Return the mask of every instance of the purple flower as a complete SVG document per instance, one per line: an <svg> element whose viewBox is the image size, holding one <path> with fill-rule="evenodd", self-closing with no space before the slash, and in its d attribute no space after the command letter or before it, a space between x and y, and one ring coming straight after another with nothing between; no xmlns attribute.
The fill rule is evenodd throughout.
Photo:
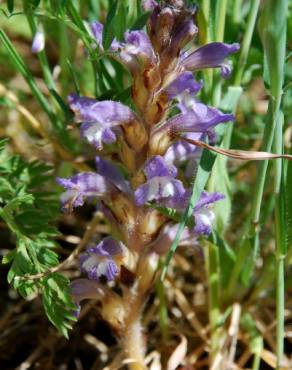
<svg viewBox="0 0 292 370"><path fill-rule="evenodd" d="M232 114L227 114L223 113L216 108L210 107L204 104L199 102L192 98L189 101L181 103L177 106L184 112L174 116L161 125L155 130L155 128L152 133L171 130L174 133L184 133L188 132L201 133L206 133L215 126L220 123L231 121L235 118Z"/></svg>
<svg viewBox="0 0 292 370"><path fill-rule="evenodd" d="M156 57L150 40L147 34L143 31L128 31L124 33L125 43L117 43L112 46L112 51L117 51L118 53L116 56L118 60L128 68L133 73L140 70L140 65L149 64L154 64L156 61Z"/></svg>
<svg viewBox="0 0 292 370"><path fill-rule="evenodd" d="M128 194L131 194L131 189L128 182L125 179L123 175L116 165L115 165L109 161L104 159L101 157L97 156L96 159L96 165L97 173L105 178L121 191Z"/></svg>
<svg viewBox="0 0 292 370"><path fill-rule="evenodd" d="M94 22L90 23L90 28L92 32L94 38L100 50L103 51L103 33L104 25L101 23L97 21L92 21ZM114 39L111 44L108 50L113 52L116 51L120 46L121 48L121 43Z"/></svg>
<svg viewBox="0 0 292 370"><path fill-rule="evenodd" d="M118 274L120 262L124 254L124 245L120 242L110 237L107 237L100 242L96 247L88 248L86 252L80 256L81 271L86 273L89 279L99 281L100 277L102 276L106 277L108 281L113 281Z"/></svg>
<svg viewBox="0 0 292 370"><path fill-rule="evenodd" d="M195 226L194 231L199 234L208 235L212 232L212 224L215 219L215 215L211 208L212 204L225 198L224 194L216 193L210 193L203 191L200 198L194 209L194 213L193 213L195 221Z"/></svg>
<svg viewBox="0 0 292 370"><path fill-rule="evenodd" d="M119 131L119 126L135 121L135 115L128 107L118 102L112 101L98 101L94 99L85 97L80 97L75 94L71 94L68 98L70 108L74 111L77 122L83 122L81 126L81 134L92 144L98 149L102 149L103 143L109 144L114 142L116 139L116 135Z"/></svg>
<svg viewBox="0 0 292 370"><path fill-rule="evenodd" d="M181 56L181 61L180 63L184 70L189 70L193 71L202 69L207 68L212 68L221 67L221 73L223 77L228 77L231 71L230 66L225 61L228 55L232 54L238 51L240 47L238 43L231 44L227 44L218 42L214 42L203 46L191 53L183 53Z"/></svg>
<svg viewBox="0 0 292 370"><path fill-rule="evenodd" d="M197 27L194 23L194 15L197 9L198 8L194 7L189 9L188 13L181 17L181 21L177 23L172 31L171 40L169 47L171 54L174 58L178 56L180 51L187 43L191 41L198 31Z"/></svg>
<svg viewBox="0 0 292 370"><path fill-rule="evenodd" d="M143 0L143 5L142 3L144 10L148 11L151 10L153 10L157 5L158 7L158 3L154 0Z"/></svg>
<svg viewBox="0 0 292 370"><path fill-rule="evenodd" d="M94 22L90 23L90 27L93 35L99 48L103 49L102 42L103 44L103 28L104 28L103 24L97 21L92 21Z"/></svg>
<svg viewBox="0 0 292 370"><path fill-rule="evenodd" d="M211 208L212 204L224 198L224 195L217 193L208 193L204 191L201 196L194 209L193 215L195 223L195 227L193 228L185 227L179 242L179 246L191 246L193 247L198 245L198 235L209 235L212 231L211 227L215 217L214 213ZM174 240L178 230L179 224L167 223L163 227L155 241L149 246L153 252L160 254L166 253ZM184 201L180 205L181 210L186 208L188 203L191 192L189 190L185 193L189 195L184 197Z"/></svg>
<svg viewBox="0 0 292 370"><path fill-rule="evenodd" d="M174 240L178 230L180 224L167 223L163 227L159 234L153 243L149 246L154 253L163 254L168 252L170 248L172 243ZM189 246L194 247L198 245L198 235L195 231L185 227L182 234L179 242L179 246Z"/></svg>
<svg viewBox="0 0 292 370"><path fill-rule="evenodd" d="M76 307L76 311L73 312L73 315L77 317L79 316L81 307L80 306L80 302L85 299L98 299L103 297L104 296L104 292L102 287L98 282L86 279L77 279L70 283L71 292L74 303L75 301Z"/></svg>
<svg viewBox="0 0 292 370"><path fill-rule="evenodd" d="M110 46L109 51L116 53L115 56L118 60L133 72L139 69L140 63L156 63L156 57L154 52L149 38L147 34L143 31L133 30L135 31L128 31L124 33L125 42L120 42L115 39L112 42ZM103 24L96 21L91 23L90 27L97 44L102 51L103 49Z"/></svg>
<svg viewBox="0 0 292 370"><path fill-rule="evenodd" d="M56 178L59 185L63 186L66 190L61 196L61 201L63 211L71 210L71 208L78 207L83 205L86 198L91 197L101 197L106 195L111 189L110 184L106 181L104 177L94 173L89 172L87 173L80 173L72 177L67 179L63 178Z"/></svg>
<svg viewBox="0 0 292 370"><path fill-rule="evenodd" d="M153 156L147 163L144 170L147 180L147 181L136 189L135 194L135 201L138 206L144 205L147 202L154 200L159 204L171 207L182 199L185 194L185 190L181 181L174 178L177 174L177 170L175 166L167 164L162 156Z"/></svg>
<svg viewBox="0 0 292 370"><path fill-rule="evenodd" d="M43 31L41 30L40 30L35 33L32 44L32 51L33 53L37 53L41 52L44 48L45 44L45 36Z"/></svg>
<svg viewBox="0 0 292 370"><path fill-rule="evenodd" d="M184 93L193 94L197 94L197 92L201 89L203 85L202 81L198 82L194 79L192 72L188 71L186 71L178 76L176 80L169 84L166 90L169 98L171 100L175 98L179 99L182 94Z"/></svg>
<svg viewBox="0 0 292 370"><path fill-rule="evenodd" d="M198 160L200 157L201 153L201 149L187 142L179 140L170 146L167 151L164 157L167 162L170 163L179 163L183 162L187 160ZM196 140L202 140L204 134L200 133L187 133L183 136L189 139Z"/></svg>

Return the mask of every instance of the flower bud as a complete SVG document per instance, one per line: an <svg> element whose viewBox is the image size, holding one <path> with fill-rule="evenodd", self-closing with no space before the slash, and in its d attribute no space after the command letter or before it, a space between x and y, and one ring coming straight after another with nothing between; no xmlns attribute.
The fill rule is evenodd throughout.
<svg viewBox="0 0 292 370"><path fill-rule="evenodd" d="M41 52L44 48L45 44L45 36L43 31L42 30L38 30L35 34L33 39L32 46L32 51L33 53L37 53Z"/></svg>
<svg viewBox="0 0 292 370"><path fill-rule="evenodd" d="M148 242L150 242L152 236L156 234L162 225L166 220L166 217L156 210L152 209L147 212L144 217L139 226L139 230L142 235L143 235L143 239Z"/></svg>
<svg viewBox="0 0 292 370"><path fill-rule="evenodd" d="M124 135L127 142L131 147L133 149L138 152L139 150L140 152L143 147L147 142L148 138L148 137L147 133L142 123L136 120L134 120L123 127Z"/></svg>
<svg viewBox="0 0 292 370"><path fill-rule="evenodd" d="M118 220L121 224L126 224L129 229L135 225L135 221L136 215L135 208L131 199L127 199L129 198L124 194L120 193L116 193L116 194L112 196L112 210L114 214Z"/></svg>
<svg viewBox="0 0 292 370"><path fill-rule="evenodd" d="M122 329L125 317L125 311L122 299L119 295L113 293L111 294L107 294L103 300L102 303L102 307L101 312L103 319L107 321L113 328L119 332Z"/></svg>
<svg viewBox="0 0 292 370"><path fill-rule="evenodd" d="M166 7L161 12L157 23L156 30L156 35L157 51L160 52L163 48L167 47L170 41L171 36L171 32L174 24L175 18L172 8Z"/></svg>
<svg viewBox="0 0 292 370"><path fill-rule="evenodd" d="M159 131L152 135L149 144L149 153L148 151L149 156L158 155L164 155L171 143L171 135L167 132L163 131Z"/></svg>
<svg viewBox="0 0 292 370"><path fill-rule="evenodd" d="M159 256L155 253L151 253L151 254L142 259L140 259L139 264L137 270L137 274L139 281L139 288L140 292L144 292L144 295L150 289L153 284L158 265Z"/></svg>
<svg viewBox="0 0 292 370"><path fill-rule="evenodd" d="M119 140L119 145L120 145L119 149L119 154L120 158L123 163L131 173L134 173L136 169L136 159L134 150L129 147L129 146L124 139L125 138L120 137Z"/></svg>

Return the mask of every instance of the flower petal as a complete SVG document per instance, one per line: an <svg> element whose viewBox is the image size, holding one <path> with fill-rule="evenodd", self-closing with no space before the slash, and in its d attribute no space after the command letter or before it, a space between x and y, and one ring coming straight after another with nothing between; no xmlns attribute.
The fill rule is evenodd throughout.
<svg viewBox="0 0 292 370"><path fill-rule="evenodd" d="M232 54L238 51L240 47L238 43L231 44L227 44L218 42L214 42L203 46L199 48L190 54L183 54L181 61L181 65L184 69L193 71L202 69L207 68L212 68L221 67L222 72L223 76L231 72L228 68L228 64L225 63L225 58L230 54Z"/></svg>
<svg viewBox="0 0 292 370"><path fill-rule="evenodd" d="M109 127L121 124L125 122L131 121L135 119L135 115L130 108L118 102L114 101L98 101L94 99L86 97L79 96L75 94L70 94L68 97L69 106L75 113L76 118L78 122L97 122L104 125Z"/></svg>
<svg viewBox="0 0 292 370"><path fill-rule="evenodd" d="M97 156L96 159L96 163L97 173L104 177L114 185L120 190L125 193L131 193L131 191L130 187L128 183L121 172L114 164L109 161L106 160L101 157Z"/></svg>
<svg viewBox="0 0 292 370"><path fill-rule="evenodd" d="M97 174L88 172L89 173L80 173L72 177L67 179L61 178L57 178L57 183L65 188L67 191L61 195L62 209L66 211L73 207L77 207L83 205L85 199L89 197L101 197L105 195L112 190L110 185L105 179L105 178Z"/></svg>
<svg viewBox="0 0 292 370"><path fill-rule="evenodd" d="M85 253L80 256L80 260L81 270L86 273L89 279L99 281L101 276L105 276L109 282L110 281L114 280L119 271L118 265L120 261L124 254L125 248L121 242L114 239L110 237L107 237L94 247L88 248Z"/></svg>
<svg viewBox="0 0 292 370"><path fill-rule="evenodd" d="M153 252L155 252L159 254L163 254L168 252L170 248L172 243L174 240L178 230L179 226L178 224L167 223L162 229L159 234L155 241L149 246ZM189 246L194 247L198 245L198 235L195 231L185 227L182 234L179 242L179 246Z"/></svg>
<svg viewBox="0 0 292 370"><path fill-rule="evenodd" d="M96 282L91 280L85 279L76 279L70 283L71 292L73 297L74 303L75 301L78 305L83 299L95 299L103 297L104 293L102 287Z"/></svg>
<svg viewBox="0 0 292 370"><path fill-rule="evenodd" d="M198 202L197 203L194 209L196 211L202 208L212 204L216 202L225 198L226 197L222 194L217 192L211 193L209 193L205 191L203 191Z"/></svg>
<svg viewBox="0 0 292 370"><path fill-rule="evenodd" d="M169 177L176 177L177 173L177 170L175 166L168 164L162 156L152 156L148 161L145 166L145 167L144 171L148 180L154 177L168 176Z"/></svg>
<svg viewBox="0 0 292 370"><path fill-rule="evenodd" d="M125 43L120 43L113 47L118 52L117 57L121 62L133 72L134 72L140 69L140 62L148 64L150 63L152 64L156 62L156 57L150 40L147 34L143 31L127 31L124 35L125 39Z"/></svg>
<svg viewBox="0 0 292 370"><path fill-rule="evenodd" d="M87 139L89 143L93 145L98 149L102 149L103 143L109 144L114 142L116 139L116 135L119 131L118 125L131 124L138 124L135 115L130 108L118 102L112 101L98 101L94 99L85 97L81 97L75 94L71 94L68 98L70 108L74 111L77 122L83 122L81 126L81 135Z"/></svg>
<svg viewBox="0 0 292 370"><path fill-rule="evenodd" d="M207 208L203 207L194 213L195 222L195 226L194 231L199 234L208 235L212 232L212 224L215 218L215 215L213 211Z"/></svg>
<svg viewBox="0 0 292 370"><path fill-rule="evenodd" d="M181 181L174 179L175 178L164 176L166 177L155 177L151 179L147 182L138 187L135 192L135 201L138 206L142 205L149 201L155 200L159 205L170 207L177 204L177 202L185 195L185 190Z"/></svg>
<svg viewBox="0 0 292 370"><path fill-rule="evenodd" d="M190 159L195 160L199 159L201 153L201 149L197 147L196 146L184 141L178 140L178 141L171 145L168 149L164 157L167 162L170 163L180 163ZM190 139L197 140L202 140L202 133L188 133L184 135L184 136Z"/></svg>
<svg viewBox="0 0 292 370"><path fill-rule="evenodd" d="M192 72L188 71L186 71L179 75L176 80L171 83L167 88L166 90L168 94L169 99L171 100L175 98L179 95L186 91L187 92L191 94L195 94L201 89L203 85L202 81L198 82L194 79Z"/></svg>
<svg viewBox="0 0 292 370"><path fill-rule="evenodd" d="M103 48L102 44L103 42L103 28L104 28L103 24L97 21L93 21L90 25L91 30L94 37L97 43L100 48Z"/></svg>
<svg viewBox="0 0 292 370"><path fill-rule="evenodd" d="M41 30L40 30L35 33L32 44L32 52L34 53L38 53L42 51L44 49L45 45L45 36L43 31Z"/></svg>
<svg viewBox="0 0 292 370"><path fill-rule="evenodd" d="M89 248L87 251L90 253L94 253L101 256L106 256L111 257L118 256L122 256L124 252L124 247L122 243L121 242L110 237L105 237L97 246Z"/></svg>
<svg viewBox="0 0 292 370"><path fill-rule="evenodd" d="M143 0L143 5L142 3L144 10L148 11L151 10L152 10L159 5L158 4L155 0Z"/></svg>
<svg viewBox="0 0 292 370"><path fill-rule="evenodd" d="M193 109L186 110L185 113L179 114L171 118L162 125L160 126L159 131L166 130L172 130L177 133L192 132L197 132L206 133L210 129L220 123L234 120L234 116L231 114L226 114L213 107L209 107L201 103L197 102L192 108Z"/></svg>

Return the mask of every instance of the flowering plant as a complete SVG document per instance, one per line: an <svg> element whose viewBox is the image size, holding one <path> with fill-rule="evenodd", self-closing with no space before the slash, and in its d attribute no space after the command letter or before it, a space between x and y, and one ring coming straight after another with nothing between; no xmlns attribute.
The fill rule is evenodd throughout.
<svg viewBox="0 0 292 370"><path fill-rule="evenodd" d="M132 370L205 369L208 362L210 370L252 367L257 370L263 361L275 368L292 368L283 346L289 341L289 297L285 295L285 278L288 274L292 248L291 240L292 198L288 188L292 178L291 154L289 117L291 97L285 83L290 70L285 58L286 27L289 23L287 0L267 0L262 8L259 0L242 2L235 0L198 0L198 6L193 6L193 0L99 0L74 1L7 0L7 7L0 10L6 18L0 33L0 69L3 80L0 84L0 103L1 135L9 138L0 139L0 228L2 263L9 265L7 273L8 284L1 285L5 313L0 323L3 368L39 367L101 369L107 361L107 370L127 366ZM42 308L57 330L48 330L49 323L44 322ZM99 351L92 364L91 349ZM30 303L21 301L18 293Z"/></svg>
<svg viewBox="0 0 292 370"><path fill-rule="evenodd" d="M59 178L57 182L67 190L61 196L63 210L68 211L83 205L86 200L95 201L97 208L103 212L111 228L111 235L102 240L95 246L90 246L80 257L80 267L86 277L72 282L72 291L78 312L81 299L95 297L101 300L101 311L120 334L126 355L134 361L132 369L144 368L145 347L143 342L140 318L147 296L157 277L158 256L168 252L178 227L177 222L160 211L167 208L182 214L191 197L190 177L200 159L201 151L195 146L184 141L183 138L214 142L216 138L215 126L234 120L234 116L201 103L196 96L204 83L195 79L193 72L207 68L220 68L223 78L228 77L232 70L226 58L239 50L239 44L210 43L194 50L186 47L199 31L193 19L197 8L188 8L176 1L171 5L160 5L153 1L144 3L145 8L152 11L147 26L147 32L135 30L125 32L123 42L114 39L109 47L109 53L130 71L132 78L132 108L116 101L100 101L72 93L68 98L69 105L75 116L76 122L81 123L80 129L82 137L100 153L107 145L112 144L112 156L99 154L96 158L96 172L79 173L68 179ZM182 245L197 246L200 235L209 235L212 231L212 224L215 216L212 210L212 204L224 198L224 194L203 192L193 210L193 216L183 231ZM103 52L103 24L94 21L90 27L97 46ZM119 281L122 287L122 295L117 295L101 284L102 277L109 281ZM124 278L125 271L133 276L130 283ZM184 173L181 162L188 163Z"/></svg>

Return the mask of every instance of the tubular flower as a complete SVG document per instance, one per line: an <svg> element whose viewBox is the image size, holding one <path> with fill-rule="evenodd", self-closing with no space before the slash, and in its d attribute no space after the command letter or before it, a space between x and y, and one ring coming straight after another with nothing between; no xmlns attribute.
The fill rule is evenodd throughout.
<svg viewBox="0 0 292 370"><path fill-rule="evenodd" d="M200 139L210 135L213 137L213 130L218 124L232 121L235 117L231 114L226 114L217 109L201 103L188 94L186 94L178 105L178 107L182 112L172 117L153 129L151 133L150 148L151 154L165 154L167 150L174 141L179 140L179 135L183 135L189 133L196 133L200 134Z"/></svg>
<svg viewBox="0 0 292 370"><path fill-rule="evenodd" d="M81 271L87 274L89 279L99 281L100 277L103 276L109 281L113 281L118 274L120 261L123 256L124 252L123 253L124 247L122 243L109 237L102 240L98 245L94 247L88 248L86 252L80 256L80 261Z"/></svg>
<svg viewBox="0 0 292 370"><path fill-rule="evenodd" d="M76 310L74 310L73 315L77 317L79 317L81 308L80 303L82 300L87 299L99 299L103 297L104 296L104 292L102 286L95 281L86 279L77 279L70 283L71 292L73 300L76 305Z"/></svg>
<svg viewBox="0 0 292 370"><path fill-rule="evenodd" d="M97 101L93 99L85 97L80 97L72 93L68 98L70 108L74 111L77 122L82 122L81 129L81 135L86 138L89 143L93 145L98 149L102 149L104 143L109 144L116 141L116 134L120 132L119 126L128 124L129 126L137 124L135 114L126 106L118 102L112 101Z"/></svg>
<svg viewBox="0 0 292 370"><path fill-rule="evenodd" d="M193 212L195 223L194 232L200 234L209 235L212 231L212 224L215 219L215 215L211 208L214 203L225 198L224 194L216 193L208 193L204 191L194 209L194 214Z"/></svg>
<svg viewBox="0 0 292 370"><path fill-rule="evenodd" d="M147 65L155 63L157 60L151 44L150 40L148 36L145 32L141 31L129 31L124 34L125 39L125 43L121 43L115 46L115 49L119 50L118 59L127 67L133 72L134 72L140 69L140 63Z"/></svg>
<svg viewBox="0 0 292 370"><path fill-rule="evenodd" d="M147 180L144 184L137 188L135 192L135 200L137 205L139 206L143 205L147 202L154 200L161 204L166 205L171 204L175 204L183 198L185 194L185 190L181 181L176 179L177 171L176 167L172 165L168 165L161 156L153 156L148 162L145 167L144 171L146 175Z"/></svg>
<svg viewBox="0 0 292 370"><path fill-rule="evenodd" d="M179 75L177 79L167 86L166 91L170 100L176 99L175 98L179 101L185 93L190 94L192 97L192 94L197 94L202 87L203 86L203 82L202 81L198 82L194 79L193 74L189 71L187 71Z"/></svg>
<svg viewBox="0 0 292 370"><path fill-rule="evenodd" d="M59 185L63 186L66 190L61 196L62 209L65 211L73 208L78 207L83 205L86 198L92 197L96 197L100 198L105 196L107 192L111 190L111 185L107 182L105 178L97 174L89 172L90 173L80 173L68 179L62 178L58 178L57 181Z"/></svg>
<svg viewBox="0 0 292 370"><path fill-rule="evenodd" d="M240 47L238 43L231 44L227 44L218 42L214 42L203 46L199 48L193 52L189 53L183 53L181 56L180 64L183 69L195 71L207 68L215 68L220 67L222 77L228 77L231 72L230 64L226 63L226 59L229 55L234 53L238 51Z"/></svg>

